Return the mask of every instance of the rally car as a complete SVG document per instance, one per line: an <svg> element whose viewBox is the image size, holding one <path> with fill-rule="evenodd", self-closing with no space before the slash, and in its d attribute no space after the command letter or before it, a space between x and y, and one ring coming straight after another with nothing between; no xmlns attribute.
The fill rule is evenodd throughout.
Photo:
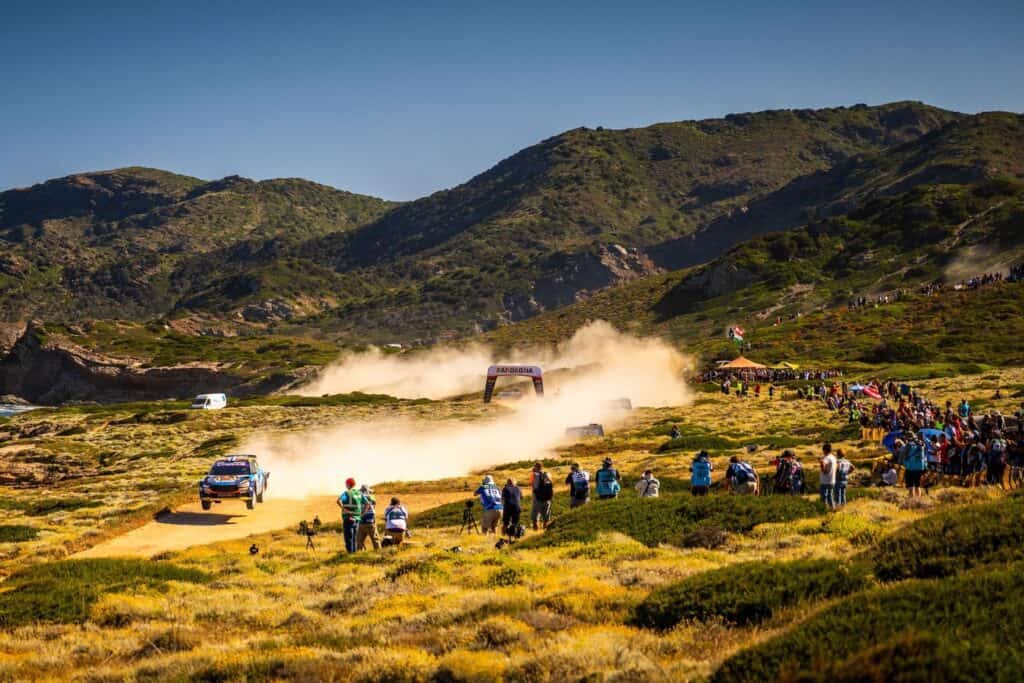
<svg viewBox="0 0 1024 683"><path fill-rule="evenodd" d="M253 509L256 503L262 503L270 472L264 472L253 455L231 455L216 461L211 468L209 474L199 482L199 497L203 510L210 510L212 503L230 498L245 498L247 509Z"/></svg>

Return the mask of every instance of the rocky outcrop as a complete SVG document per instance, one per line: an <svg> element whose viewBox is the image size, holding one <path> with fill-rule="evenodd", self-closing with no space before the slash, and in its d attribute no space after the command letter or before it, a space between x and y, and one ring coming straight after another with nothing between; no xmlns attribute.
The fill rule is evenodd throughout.
<svg viewBox="0 0 1024 683"><path fill-rule="evenodd" d="M255 381L240 376L225 367L211 363L195 363L166 367L144 367L138 361L113 358L91 352L60 337L50 337L43 328L30 323L0 363L0 394L13 394L38 405L55 405L72 401L96 401L100 402L189 398L199 393L226 392L235 395L249 395L271 391L293 383L297 377L286 373Z"/></svg>
<svg viewBox="0 0 1024 683"><path fill-rule="evenodd" d="M504 300L506 319L513 321L522 320L543 311L561 307L587 298L596 292L615 285L659 272L659 269L643 251L617 244L599 245L596 250L589 252L552 255L542 266L544 274L535 280L531 294L505 295Z"/></svg>

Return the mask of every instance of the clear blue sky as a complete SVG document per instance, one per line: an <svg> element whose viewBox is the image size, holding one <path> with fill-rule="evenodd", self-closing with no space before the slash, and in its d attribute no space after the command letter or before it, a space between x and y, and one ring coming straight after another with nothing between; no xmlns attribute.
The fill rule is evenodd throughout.
<svg viewBox="0 0 1024 683"><path fill-rule="evenodd" d="M234 173L256 178L300 176L342 188L394 199L411 199L461 182L521 148L577 125L624 127L770 108L811 107L914 99L961 111L1024 110L1024 2L963 2L950 9L937 2L863 2L823 7L816 3L776 0L757 10L748 3L622 2L333 2L288 8L286 2L27 2L7 0L0 11L0 190L75 172L143 164L210 179Z"/></svg>

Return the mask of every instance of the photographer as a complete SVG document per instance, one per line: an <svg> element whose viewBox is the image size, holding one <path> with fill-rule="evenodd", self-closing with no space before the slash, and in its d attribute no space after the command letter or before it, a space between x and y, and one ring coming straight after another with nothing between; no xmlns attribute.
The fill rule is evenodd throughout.
<svg viewBox="0 0 1024 683"><path fill-rule="evenodd" d="M373 548L377 551L381 547L379 534L376 526L375 509L376 501L369 486L363 485L360 490L361 498L361 512L359 522L356 545L358 550L364 550L368 538L371 540Z"/></svg>
<svg viewBox="0 0 1024 683"><path fill-rule="evenodd" d="M483 480L481 485L475 492L481 503L483 510L481 518L481 530L483 534L496 533L503 509L501 492L497 487L492 476L487 474Z"/></svg>
<svg viewBox="0 0 1024 683"><path fill-rule="evenodd" d="M521 503L522 495L521 490L514 479L509 478L506 484L502 490L502 497L503 509L502 522L504 535L508 536L512 536L515 529L520 524L521 510Z"/></svg>
<svg viewBox="0 0 1024 683"><path fill-rule="evenodd" d="M384 512L385 530L385 534L390 540L390 544L396 546L400 545L403 541L408 530L408 512L397 497L392 497L389 505Z"/></svg>

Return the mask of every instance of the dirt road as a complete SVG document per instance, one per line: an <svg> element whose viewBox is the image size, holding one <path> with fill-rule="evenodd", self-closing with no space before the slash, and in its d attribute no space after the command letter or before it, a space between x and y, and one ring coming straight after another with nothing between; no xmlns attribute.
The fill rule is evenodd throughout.
<svg viewBox="0 0 1024 683"><path fill-rule="evenodd" d="M340 516L333 496L314 497L305 499L274 499L268 494L266 501L250 511L246 509L242 501L224 501L208 512L202 511L198 501L178 508L160 516L152 522L77 554L76 558L103 557L150 557L159 553L240 538L295 526L302 519L310 520L317 515L325 522L335 522ZM412 514L442 504L467 498L464 493L401 494L402 502ZM374 492L378 501L378 513L382 513L391 497L385 492Z"/></svg>

